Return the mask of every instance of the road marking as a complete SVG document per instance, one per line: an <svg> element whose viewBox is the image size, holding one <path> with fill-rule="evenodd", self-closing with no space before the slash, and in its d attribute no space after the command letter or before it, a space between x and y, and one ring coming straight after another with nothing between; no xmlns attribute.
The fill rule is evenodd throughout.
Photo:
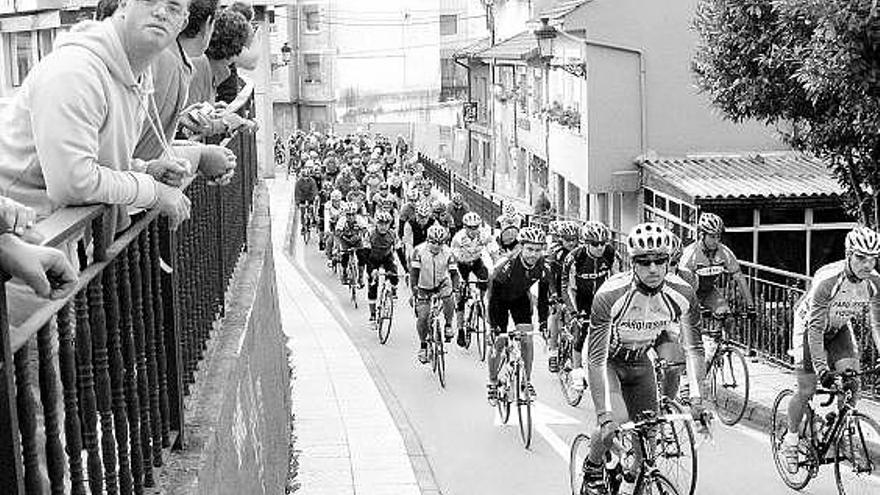
<svg viewBox="0 0 880 495"><path fill-rule="evenodd" d="M565 441L550 428L550 425L573 425L582 424L583 422L559 411L543 403L537 401L533 404L532 413L532 420L534 432L538 433L555 452L568 464L570 453L570 447ZM496 406L494 409L494 426L501 427L515 425L518 420L515 416L516 412L511 409L511 417L506 425L502 423L500 415ZM515 404L510 407L515 410Z"/></svg>

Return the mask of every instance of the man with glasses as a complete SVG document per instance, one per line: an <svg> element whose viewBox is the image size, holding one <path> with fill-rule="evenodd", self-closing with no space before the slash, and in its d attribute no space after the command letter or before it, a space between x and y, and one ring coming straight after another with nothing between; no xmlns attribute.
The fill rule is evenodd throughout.
<svg viewBox="0 0 880 495"><path fill-rule="evenodd" d="M549 369L551 373L559 372L556 353L558 342L559 325L563 304L562 295L565 293L563 289L568 287L567 273L564 273L565 261L569 255L578 245L581 228L575 221L565 221L554 221L550 223L549 229L553 239L549 249L548 263L551 273L554 292L560 296L556 302L552 304L550 316L548 317L549 339L548 337Z"/></svg>
<svg viewBox="0 0 880 495"><path fill-rule="evenodd" d="M481 228L482 220L476 212L468 212L461 218L464 228L455 235L451 242L451 249L458 263L458 270L465 288L471 272L481 281L477 285L483 298L488 285L488 270L485 260L489 260L488 246L491 242L491 236ZM463 289L458 298L456 317L458 331L457 342L459 346L465 347L464 318L465 294Z"/></svg>
<svg viewBox="0 0 880 495"><path fill-rule="evenodd" d="M603 223L596 221L589 221L581 229L580 236L582 244L573 250L564 261L563 272L567 282L568 306L571 311L590 313L595 295L600 286L612 275L617 272L617 254L613 246L609 243L611 233ZM582 365L582 353L587 334L587 328L575 327L574 343L573 343L571 379L575 390L582 390L586 382L586 373Z"/></svg>
<svg viewBox="0 0 880 495"><path fill-rule="evenodd" d="M845 259L826 265L816 271L809 290L795 309L792 343L797 377L797 392L790 401L788 413L789 427L783 443L786 467L793 474L797 473L800 466L799 432L805 405L816 392L817 382L827 389L836 386L841 372L848 369L859 371L861 351L849 323L869 310L871 332L876 348L880 350L880 276L875 269L880 251L880 235L870 228L859 226L848 233L845 239ZM858 394L859 382L840 384L851 388Z"/></svg>
<svg viewBox="0 0 880 495"><path fill-rule="evenodd" d="M703 421L704 411L700 394L705 375L704 354L699 332L700 316L699 305L692 287L679 277L668 273L670 239L665 228L656 223L642 223L633 228L627 240L627 249L633 263L633 269L613 276L598 289L593 302L588 343L588 362L590 387L597 418L597 429L591 436L590 452L585 463L583 494L602 495L608 493L604 475L604 455L612 443L620 424L642 411L658 409L656 381L648 350L654 347L659 336L675 323L680 323L687 357L688 376L691 380L691 412L695 419Z"/></svg>

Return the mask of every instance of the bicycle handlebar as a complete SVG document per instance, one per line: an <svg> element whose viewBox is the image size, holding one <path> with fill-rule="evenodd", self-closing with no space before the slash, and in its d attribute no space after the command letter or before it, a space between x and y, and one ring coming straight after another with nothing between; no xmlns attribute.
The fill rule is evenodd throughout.
<svg viewBox="0 0 880 495"><path fill-rule="evenodd" d="M817 389L816 394L828 396L827 400L821 402L820 407L827 407L831 405L837 397L852 392L848 388L835 384L834 388L826 389ZM880 373L880 365L878 365L863 371L858 371L850 369L847 369L840 373L839 377L843 380L849 380L864 376Z"/></svg>

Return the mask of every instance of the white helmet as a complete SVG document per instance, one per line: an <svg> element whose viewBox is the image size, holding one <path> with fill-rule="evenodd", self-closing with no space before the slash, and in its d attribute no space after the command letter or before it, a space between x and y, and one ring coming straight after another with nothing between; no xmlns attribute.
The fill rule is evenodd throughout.
<svg viewBox="0 0 880 495"><path fill-rule="evenodd" d="M525 227L518 233L518 241L523 244L529 243L532 244L537 244L544 245L546 238L546 234L542 229L535 227Z"/></svg>
<svg viewBox="0 0 880 495"><path fill-rule="evenodd" d="M698 231L708 234L720 235L724 230L724 224L722 219L718 215L711 213L702 213L699 218L698 223Z"/></svg>
<svg viewBox="0 0 880 495"><path fill-rule="evenodd" d="M669 255L671 251L671 241L666 228L659 224L651 222L636 225L631 231L628 237L627 242L628 253L630 257L655 254L660 254Z"/></svg>
<svg viewBox="0 0 880 495"><path fill-rule="evenodd" d="M847 234L845 240L845 249L847 253L857 253L868 256L876 256L880 255L880 235L872 229L864 226L858 226Z"/></svg>
<svg viewBox="0 0 880 495"><path fill-rule="evenodd" d="M467 212L462 218L462 222L465 226L470 227L478 227L482 222L480 216L475 212Z"/></svg>
<svg viewBox="0 0 880 495"><path fill-rule="evenodd" d="M447 229L441 225L435 224L429 227L427 231L427 239L432 242L441 243L445 241L448 235Z"/></svg>
<svg viewBox="0 0 880 495"><path fill-rule="evenodd" d="M342 199L343 195L341 191L337 189L335 189L331 192L330 199L334 201L338 201Z"/></svg>

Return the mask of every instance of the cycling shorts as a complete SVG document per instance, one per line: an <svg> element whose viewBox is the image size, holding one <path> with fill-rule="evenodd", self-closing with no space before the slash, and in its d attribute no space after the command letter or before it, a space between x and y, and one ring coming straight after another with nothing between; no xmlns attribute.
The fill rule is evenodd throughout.
<svg viewBox="0 0 880 495"><path fill-rule="evenodd" d="M614 358L608 359L608 370L606 375L608 382L608 390L611 395L612 407L617 405L621 397L629 418L633 419L639 414L647 410L658 411L656 376L652 363L645 353L638 358L634 360L625 360Z"/></svg>
<svg viewBox="0 0 880 495"><path fill-rule="evenodd" d="M854 359L858 361L857 345L854 334L849 326L842 326L830 337L826 335L824 339L824 346L828 356L827 361L833 369L837 362L843 359ZM803 360L799 363L796 361L797 370L804 374L815 374L806 331L803 338Z"/></svg>
<svg viewBox="0 0 880 495"><path fill-rule="evenodd" d="M492 300L488 311L491 325L495 334L506 333L509 317L513 319L515 325L527 324L531 324L532 320L532 303L528 293L524 293L522 296L511 301L497 300Z"/></svg>

